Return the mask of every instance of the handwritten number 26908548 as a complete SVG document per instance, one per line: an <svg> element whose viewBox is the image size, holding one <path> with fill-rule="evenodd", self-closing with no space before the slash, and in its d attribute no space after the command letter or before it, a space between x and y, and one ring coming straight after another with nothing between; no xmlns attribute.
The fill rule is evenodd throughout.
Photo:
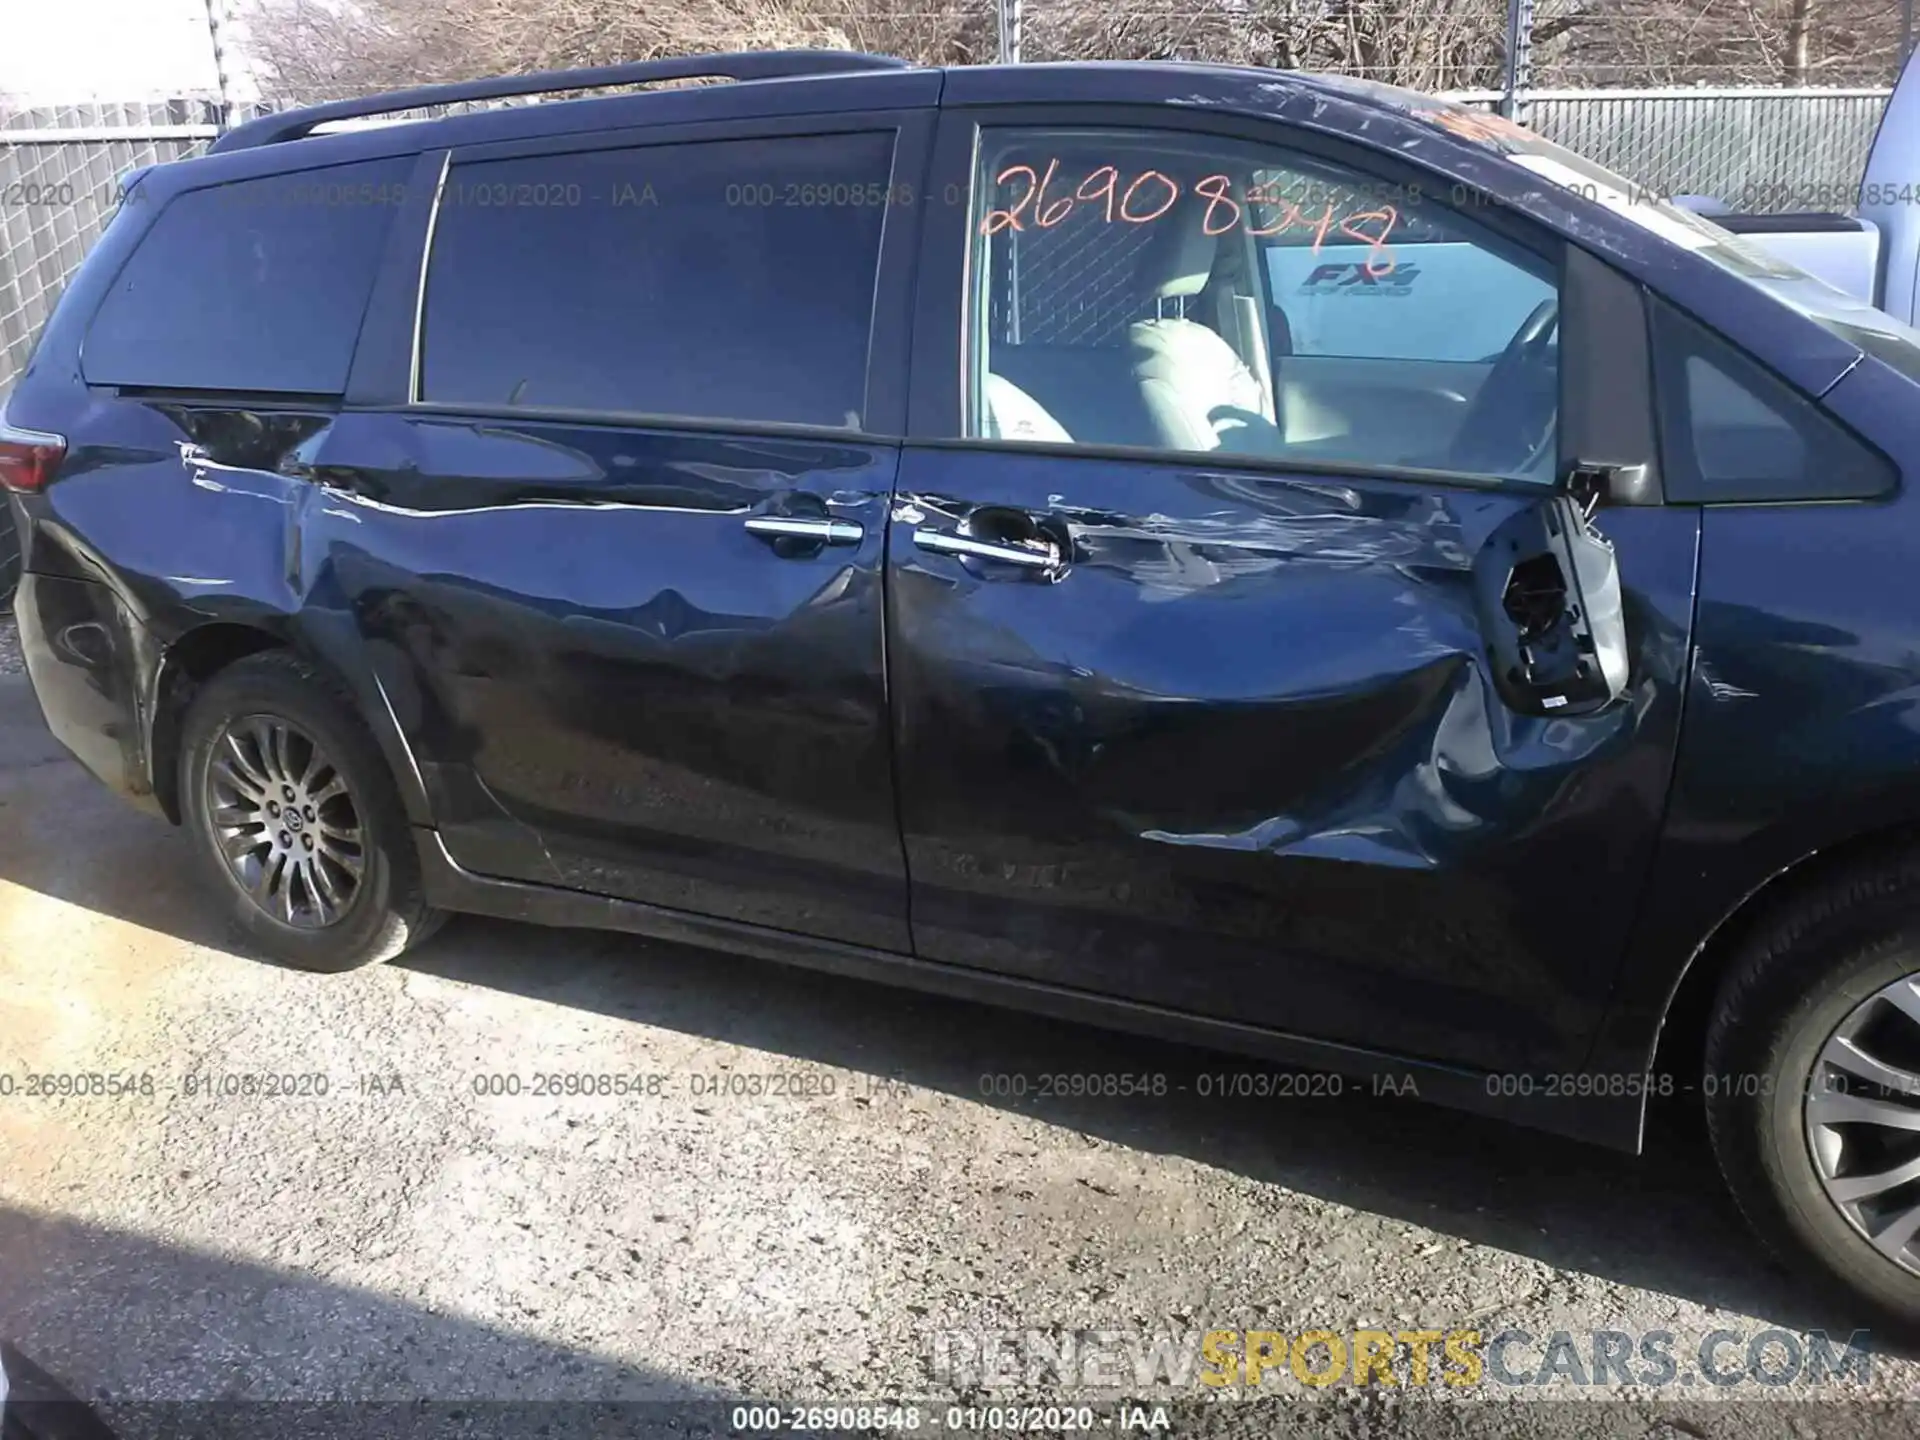
<svg viewBox="0 0 1920 1440"><path fill-rule="evenodd" d="M1018 197L1006 208L988 210L979 229L987 237L1004 230L1050 229L1061 223L1079 204L1098 204L1104 223L1149 224L1166 215L1181 197L1181 184L1157 169L1146 169L1127 177L1114 165L1099 165L1068 193L1051 194L1059 166L1058 158L1048 161L1044 173L1027 164L1009 165L994 178L1002 186L1025 185ZM1387 204L1343 214L1330 198L1318 213L1310 213L1298 202L1258 185L1248 190L1245 203L1233 196L1230 176L1215 173L1193 183L1193 193L1207 201L1201 227L1207 236L1222 235L1240 226L1258 238L1290 233L1312 234L1311 251L1317 255L1330 238L1368 246L1367 273L1375 279L1391 274L1395 266L1388 243L1400 218L1397 208ZM1248 208L1264 204L1275 217L1263 225L1255 224Z"/></svg>

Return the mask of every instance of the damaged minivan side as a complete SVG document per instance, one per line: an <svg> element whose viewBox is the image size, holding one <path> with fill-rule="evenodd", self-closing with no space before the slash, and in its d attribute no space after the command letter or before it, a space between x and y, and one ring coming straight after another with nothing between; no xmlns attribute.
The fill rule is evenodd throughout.
<svg viewBox="0 0 1920 1440"><path fill-rule="evenodd" d="M761 52L473 82L279 113L227 132L204 157L144 171L57 309L0 419L0 472L24 548L17 611L33 685L55 736L105 784L180 825L216 904L250 948L309 969L346 970L419 945L453 910L627 930L1416 1086L1421 1098L1632 1150L1652 1095L1700 1097L1733 1192L1768 1242L1879 1312L1920 1319L1920 725L1920 602L1906 599L1920 532L1903 473L1920 453L1920 338L1889 319L1869 350L1818 318L1742 243L1497 118L1362 81L1176 64L925 69L839 52ZM625 92L330 131L390 111L612 86Z"/></svg>

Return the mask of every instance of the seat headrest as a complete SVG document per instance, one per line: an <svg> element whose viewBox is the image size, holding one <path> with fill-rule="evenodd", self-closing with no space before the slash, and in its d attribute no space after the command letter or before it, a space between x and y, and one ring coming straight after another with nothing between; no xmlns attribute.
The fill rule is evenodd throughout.
<svg viewBox="0 0 1920 1440"><path fill-rule="evenodd" d="M1156 299L1183 298L1199 294L1207 285L1218 250L1218 236L1205 234L1206 207L1184 197L1165 214L1150 223L1153 232L1135 264L1139 291Z"/></svg>

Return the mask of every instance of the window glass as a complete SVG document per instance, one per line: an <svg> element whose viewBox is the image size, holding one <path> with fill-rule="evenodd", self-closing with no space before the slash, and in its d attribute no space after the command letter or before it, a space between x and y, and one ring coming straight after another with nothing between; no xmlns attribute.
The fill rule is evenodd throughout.
<svg viewBox="0 0 1920 1440"><path fill-rule="evenodd" d="M1555 298L1555 284L1520 267L1510 255L1444 218L1409 189L1341 184L1307 172L1263 169L1254 173L1253 190L1258 228L1277 227L1272 235L1261 237L1261 249L1275 304L1288 315L1293 354L1477 362L1496 358L1528 314L1542 302ZM1385 247L1370 238L1386 232ZM1332 217L1322 234L1322 218Z"/></svg>
<svg viewBox="0 0 1920 1440"><path fill-rule="evenodd" d="M985 131L973 213L972 385L966 433L980 437L1269 456L1305 463L1357 464L1551 480L1557 409L1557 283L1554 266L1411 189L1271 146L1171 132L1034 128Z"/></svg>
<svg viewBox="0 0 1920 1440"><path fill-rule="evenodd" d="M1920 331L1813 276L1742 235L1733 234L1707 217L1681 206L1567 148L1499 116L1474 111L1450 101L1360 80L1342 79L1335 82L1378 103L1409 110L1533 173L1600 205L1668 243L1676 245L1753 284L1847 342L1859 346L1912 378L1920 378Z"/></svg>
<svg viewBox="0 0 1920 1440"><path fill-rule="evenodd" d="M408 156L265 177L182 193L167 203L104 297L83 344L82 370L92 383L230 391L335 394L342 392L387 232L415 160ZM129 212L143 203L138 189L125 204Z"/></svg>
<svg viewBox="0 0 1920 1440"><path fill-rule="evenodd" d="M1896 478L1890 463L1803 396L1704 327L1664 303L1656 302L1653 314L1654 345L1667 495L1672 499L1690 501L1764 501L1871 497L1891 490Z"/></svg>
<svg viewBox="0 0 1920 1440"><path fill-rule="evenodd" d="M487 407L529 407L857 427L862 423L874 288L894 141L888 132L694 143L454 165L449 173L435 226L426 293L421 399Z"/></svg>

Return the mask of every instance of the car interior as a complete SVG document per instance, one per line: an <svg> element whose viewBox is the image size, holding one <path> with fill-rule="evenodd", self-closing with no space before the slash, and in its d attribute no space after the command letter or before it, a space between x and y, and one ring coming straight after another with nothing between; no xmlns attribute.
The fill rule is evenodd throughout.
<svg viewBox="0 0 1920 1440"><path fill-rule="evenodd" d="M1526 306L1520 324L1473 355L1408 353L1407 343L1383 343L1450 281L1430 260L1472 249L1423 215L1406 218L1359 194L1351 178L1257 165L1253 154L1223 157L1218 140L1182 152L1179 137L1156 137L1150 149L1101 136L1028 133L986 158L984 223L975 223L975 323L987 332L975 346L980 405L970 433L994 439L1263 457L1303 463L1395 467L1551 479L1559 336L1552 281L1515 268L1503 303ZM1268 251L1293 246L1310 266L1293 293L1278 293ZM1301 345L1310 315L1340 317L1330 344ZM1399 286L1376 283L1399 267L1409 279ZM1113 198L1131 176L1146 182L1127 189L1128 205ZM1427 289L1412 286L1419 255ZM1384 223L1393 244L1371 242Z"/></svg>

